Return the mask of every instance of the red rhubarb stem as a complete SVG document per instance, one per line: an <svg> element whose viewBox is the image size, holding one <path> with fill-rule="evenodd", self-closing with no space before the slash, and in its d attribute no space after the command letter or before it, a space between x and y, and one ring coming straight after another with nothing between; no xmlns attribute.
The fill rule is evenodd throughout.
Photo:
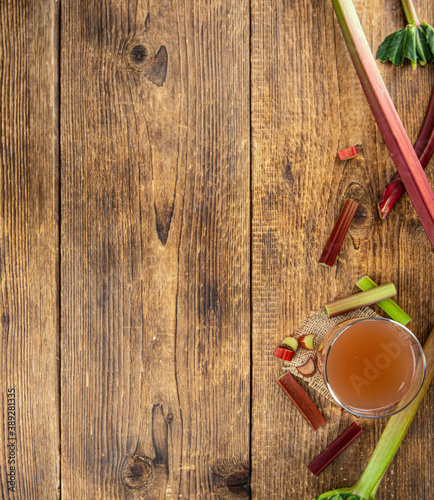
<svg viewBox="0 0 434 500"><path fill-rule="evenodd" d="M415 142L414 147L415 151L420 159L422 155L430 140L432 140L432 135L434 128L434 86L431 97L424 121L421 128L418 136Z"/></svg>
<svg viewBox="0 0 434 500"><path fill-rule="evenodd" d="M330 267L333 265L337 256L356 212L358 205L354 200L348 198L345 203L328 239L319 260L320 264Z"/></svg>
<svg viewBox="0 0 434 500"><path fill-rule="evenodd" d="M291 400L312 428L315 431L322 426L326 424L326 420L316 407L313 402L307 394L301 387L292 375L288 372L280 377L277 381L280 386Z"/></svg>
<svg viewBox="0 0 434 500"><path fill-rule="evenodd" d="M425 169L431 158L434 153L434 87L428 109L428 110L419 134L414 145L415 151L419 158L422 167ZM384 189L381 197L379 201L379 210L381 218L386 218L395 204L405 192L405 188L398 173L396 173L388 184Z"/></svg>
<svg viewBox="0 0 434 500"><path fill-rule="evenodd" d="M319 455L306 467L316 476L321 472L351 444L363 433L363 429L354 422L341 434Z"/></svg>

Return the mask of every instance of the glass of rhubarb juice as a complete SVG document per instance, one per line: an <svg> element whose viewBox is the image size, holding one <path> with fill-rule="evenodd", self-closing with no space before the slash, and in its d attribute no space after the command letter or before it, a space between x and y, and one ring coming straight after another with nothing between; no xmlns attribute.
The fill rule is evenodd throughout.
<svg viewBox="0 0 434 500"><path fill-rule="evenodd" d="M424 380L426 363L423 349L414 334L406 327L392 320L381 318L360 318L346 320L332 327L324 337L323 346L318 355L318 364L328 390L340 406L358 416L368 418L388 417L402 410L410 404L418 393Z"/></svg>

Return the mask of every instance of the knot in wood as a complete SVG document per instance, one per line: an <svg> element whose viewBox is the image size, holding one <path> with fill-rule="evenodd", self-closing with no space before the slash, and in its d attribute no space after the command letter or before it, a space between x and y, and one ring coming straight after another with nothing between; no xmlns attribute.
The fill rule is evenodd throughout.
<svg viewBox="0 0 434 500"><path fill-rule="evenodd" d="M143 71L149 67L155 56L154 51L151 45L147 43L142 40L141 41L135 40L129 45L127 53L128 60L130 65L134 70L139 71Z"/></svg>
<svg viewBox="0 0 434 500"><path fill-rule="evenodd" d="M250 498L250 472L247 470L242 470L234 473L230 475L227 479L227 486L230 491L237 496L246 498Z"/></svg>
<svg viewBox="0 0 434 500"><path fill-rule="evenodd" d="M2 313L1 318L1 323L2 327L6 328L9 324L9 315L6 313Z"/></svg>
<svg viewBox="0 0 434 500"><path fill-rule="evenodd" d="M372 210L368 209L367 206L363 205L364 204L359 203L356 213L352 222L352 223L354 227L360 227L368 225L370 221L373 217Z"/></svg>
<svg viewBox="0 0 434 500"><path fill-rule="evenodd" d="M153 461L149 458L135 455L127 461L124 471L124 481L127 487L134 489L147 489L152 483L154 475L154 466Z"/></svg>
<svg viewBox="0 0 434 500"><path fill-rule="evenodd" d="M345 192L344 197L353 199L355 201L359 204L351 224L349 231L352 241L354 249L359 250L362 241L370 239L373 233L376 217L378 216L371 199L370 194L366 192L364 187L358 183L352 182Z"/></svg>
<svg viewBox="0 0 434 500"><path fill-rule="evenodd" d="M238 458L230 458L228 459L220 460L212 467L213 489L220 499L234 500L239 497L244 498L250 498L251 493L250 488L250 468L248 462L241 460Z"/></svg>

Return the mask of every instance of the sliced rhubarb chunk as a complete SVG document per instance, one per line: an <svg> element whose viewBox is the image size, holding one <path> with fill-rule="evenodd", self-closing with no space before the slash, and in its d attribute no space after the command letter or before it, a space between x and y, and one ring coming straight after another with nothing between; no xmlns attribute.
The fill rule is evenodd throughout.
<svg viewBox="0 0 434 500"><path fill-rule="evenodd" d="M341 212L334 226L321 255L319 261L320 264L331 267L334 263L346 235L356 212L358 205L353 199L347 199Z"/></svg>
<svg viewBox="0 0 434 500"><path fill-rule="evenodd" d="M296 351L298 347L298 343L296 338L289 336L282 341L282 344L294 351Z"/></svg>
<svg viewBox="0 0 434 500"><path fill-rule="evenodd" d="M336 458L363 433L363 429L361 428L354 422L319 455L306 467L316 476L322 471Z"/></svg>
<svg viewBox="0 0 434 500"><path fill-rule="evenodd" d="M306 350L314 350L314 343L315 335L313 334L304 334L297 338L298 344L301 348L302 348Z"/></svg>
<svg viewBox="0 0 434 500"><path fill-rule="evenodd" d="M316 407L312 400L297 382L295 378L288 372L280 377L277 381L280 386L291 400L312 428L315 431L322 426L326 424L326 420Z"/></svg>
<svg viewBox="0 0 434 500"><path fill-rule="evenodd" d="M338 153L340 160L346 160L351 159L358 156L357 148L354 146L347 148L339 151Z"/></svg>
<svg viewBox="0 0 434 500"><path fill-rule="evenodd" d="M285 347L277 346L274 352L274 356L279 358L285 361L291 361L292 358L294 354L294 351Z"/></svg>
<svg viewBox="0 0 434 500"><path fill-rule="evenodd" d="M307 361L302 365L298 366L297 369L301 375L302 375L307 378L313 377L315 375L316 371L316 366L314 361L310 356Z"/></svg>

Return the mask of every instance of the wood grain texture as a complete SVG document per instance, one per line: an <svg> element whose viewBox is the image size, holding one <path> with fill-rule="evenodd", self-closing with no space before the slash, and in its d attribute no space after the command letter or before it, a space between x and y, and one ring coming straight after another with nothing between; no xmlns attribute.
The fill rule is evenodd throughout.
<svg viewBox="0 0 434 500"><path fill-rule="evenodd" d="M354 71L330 2L256 0L252 2L251 48L252 104L252 304L253 310L252 369L252 489L254 498L295 498L305 500L334 487L350 485L359 478L385 423L362 422L366 433L316 479L307 470L305 466L353 420L318 396L312 395L330 422L314 434L275 383L282 366L272 355L275 345L293 330L310 311L318 308L328 300L351 293L358 277L368 274L379 283L393 282L397 285L400 304L414 319L410 327L423 342L433 325L433 253L409 200L404 199L385 222L379 219L376 204L381 189L395 170L376 127ZM431 497L434 489L432 452L423 445L433 422L429 416L432 400L432 391L427 397L376 498ZM433 72L431 66L413 73L409 68L395 68L379 65L410 137L415 139L431 94ZM371 2L359 0L355 4L372 47L377 47L386 34L405 24L398 5L394 8L386 1ZM361 204L334 268L326 269L316 263L346 197L352 197ZM337 150L359 144L359 157L346 163L336 160ZM428 20L428 2L420 1L420 15ZM432 168L428 177L433 181Z"/></svg>
<svg viewBox="0 0 434 500"><path fill-rule="evenodd" d="M58 104L58 46L57 42L58 7L55 2L18 1L0 3L0 305L0 498L45 499L58 499L60 473L59 468L58 313Z"/></svg>
<svg viewBox="0 0 434 500"><path fill-rule="evenodd" d="M62 417L62 498L98 499L139 498L239 498L228 489L226 478L249 468L250 328L249 79L249 10L247 2L164 2L69 2L62 5L61 97L62 203L61 249L62 329L61 397Z"/></svg>
<svg viewBox="0 0 434 500"><path fill-rule="evenodd" d="M411 328L422 342L433 325L433 253L407 196L402 199L385 222L379 219L375 205L382 188L395 171L352 67L330 0L266 0L104 1L78 2L0 1L0 402L0 498L31 499L233 499L311 499L319 492L355 482L366 464L386 422L360 422L366 433L316 479L305 466L354 419L311 392L329 423L314 433L275 383L282 366L272 355L276 344L293 330L311 310L354 289L355 280L366 273L379 283L395 282L400 305L413 317ZM434 498L434 462L428 437L433 434L433 390L429 391L378 492L377 499ZM433 65L415 71L378 64L411 139L415 140L434 84ZM355 0L370 45L375 49L386 34L406 24L399 4L384 0ZM344 200L349 195L361 204L334 268L326 269L316 263ZM13 388L16 422L16 493L9 492L8 391ZM339 163L337 150L358 144L359 157ZM420 18L434 22L430 0L419 0ZM433 162L426 171L434 184Z"/></svg>

